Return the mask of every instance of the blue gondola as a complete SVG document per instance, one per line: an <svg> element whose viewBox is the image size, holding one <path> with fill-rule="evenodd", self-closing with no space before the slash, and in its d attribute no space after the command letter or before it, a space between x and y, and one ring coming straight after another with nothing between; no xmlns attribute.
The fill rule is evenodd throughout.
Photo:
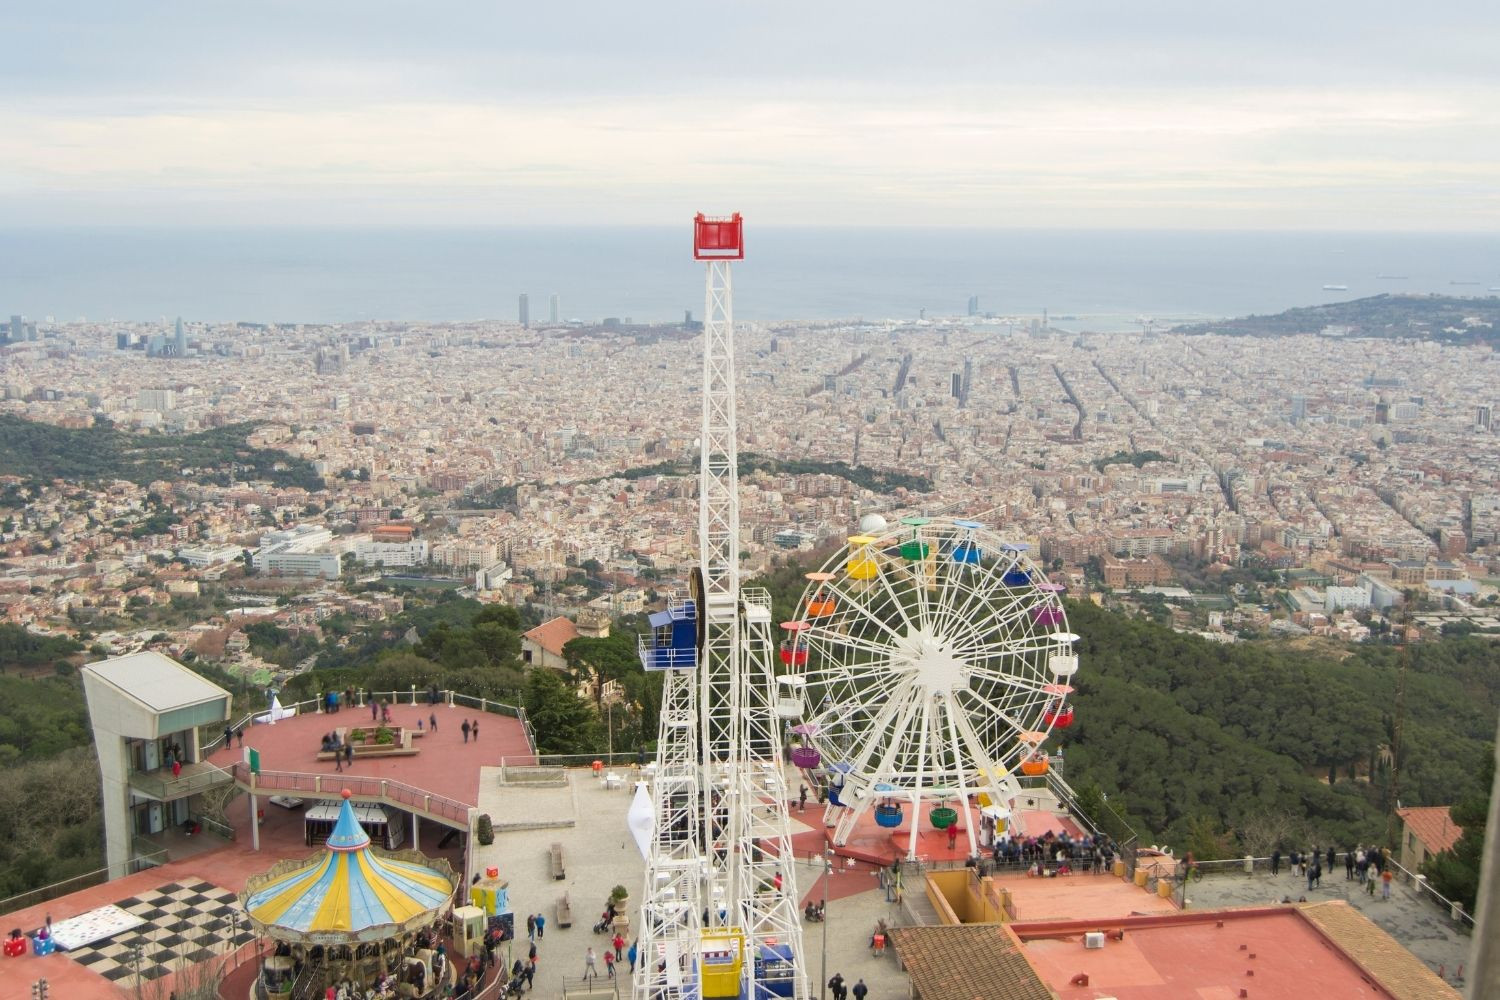
<svg viewBox="0 0 1500 1000"><path fill-rule="evenodd" d="M649 671L695 668L697 661L697 620L695 604L690 599L671 602L666 610L651 614L648 619L652 632L638 637L638 652L643 668Z"/></svg>
<svg viewBox="0 0 1500 1000"><path fill-rule="evenodd" d="M903 811L900 805L894 802L888 801L877 804L874 811L876 825L885 828L898 828L903 822Z"/></svg>

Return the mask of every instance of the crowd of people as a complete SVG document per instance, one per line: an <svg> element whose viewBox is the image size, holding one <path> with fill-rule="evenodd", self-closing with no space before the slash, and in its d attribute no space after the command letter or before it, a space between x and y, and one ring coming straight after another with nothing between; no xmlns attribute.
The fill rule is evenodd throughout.
<svg viewBox="0 0 1500 1000"><path fill-rule="evenodd" d="M1389 849L1373 846L1356 845L1354 849L1342 852L1347 881L1356 881L1363 886L1368 895L1374 896L1378 883L1383 902L1390 899L1394 872L1391 867ZM1293 878L1306 879L1307 891L1319 889L1325 870L1331 872L1335 869L1339 852L1330 846L1322 853L1317 846L1305 851L1293 849L1285 855ZM1279 876L1284 854L1278 847L1271 855L1271 874Z"/></svg>

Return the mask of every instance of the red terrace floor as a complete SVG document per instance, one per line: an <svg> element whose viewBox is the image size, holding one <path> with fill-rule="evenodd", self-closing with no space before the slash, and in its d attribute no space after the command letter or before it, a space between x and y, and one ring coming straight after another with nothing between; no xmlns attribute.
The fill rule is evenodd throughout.
<svg viewBox="0 0 1500 1000"><path fill-rule="evenodd" d="M414 740L421 752L412 756L353 760L353 774L402 782L477 807L480 766L498 766L502 757L512 763L534 763L521 722L514 718L439 704L435 708L421 703L391 706L392 724L415 729L419 719L427 726L430 714L436 716L439 728ZM301 715L269 724L253 726L245 732L244 745L260 750L262 771L287 771L337 776L334 762L316 760L321 736L337 727L369 728L371 722L369 709L349 708L338 713ZM210 758L211 763L224 767L244 758L238 744L233 750L219 749ZM461 726L465 720L480 722L480 739L464 742Z"/></svg>
<svg viewBox="0 0 1500 1000"><path fill-rule="evenodd" d="M48 913L57 922L177 880L200 879L235 892L241 891L250 876L266 871L280 859L309 857L316 849L305 845L301 810L283 810L262 799L261 851L252 849L247 795L240 795L227 807L228 818L237 830L237 840L221 847L0 917L6 931L13 926L29 930L42 925ZM461 708L420 705L392 706L393 723L415 727L417 719L436 713L439 731L427 733L416 742L423 752L409 757L355 761L352 773L402 782L477 806L480 767L498 765L502 756L516 763L534 762L518 719ZM328 715L309 714L247 729L244 744L260 750L263 770L326 773L337 779L333 763L315 760L321 735L337 726L369 726L368 709ZM61 954L42 957L29 956L0 964L0 1000L28 1000L35 980L47 978L53 998L129 997L136 994L108 981ZM439 851L436 846L442 827L430 822L420 824L421 849L430 856L445 857L462 872L462 844ZM224 767L243 758L238 745L231 751L220 748L209 761ZM460 727L464 719L480 720L480 740L464 742ZM172 987L170 976L163 982L162 996ZM248 949L241 960L251 961Z"/></svg>
<svg viewBox="0 0 1500 1000"><path fill-rule="evenodd" d="M1365 973L1294 908L1287 907L1108 920L1007 924L1007 928L1021 941L1028 960L1061 1000L1088 1000L1105 995L1124 1000L1198 1000L1240 997L1243 988L1253 1000L1299 1000L1311 994L1343 1000L1374 1000L1392 995L1371 983ZM1101 949L1085 949L1084 932L1105 930L1107 943ZM1124 928L1122 941L1108 935Z"/></svg>
<svg viewBox="0 0 1500 1000"><path fill-rule="evenodd" d="M889 865L898 857L906 859L910 840L910 815L898 830L877 826L872 808L862 817L844 846L834 848L835 854L864 861L874 865ZM934 830L927 821L925 811L920 823L916 853L930 862L966 860L970 853L967 836L967 826L978 823L978 807L972 803L954 806L959 809L958 837L950 850L946 831ZM1017 828L1037 837L1050 831L1056 834L1067 832L1070 837L1082 837L1083 830L1070 818L1039 810L1020 810ZM829 826L820 834L816 831L793 835L794 850L800 855L816 854L832 842L835 827ZM790 814L815 827L821 818L823 807L809 804L805 812L798 813L798 804L794 799L788 806Z"/></svg>

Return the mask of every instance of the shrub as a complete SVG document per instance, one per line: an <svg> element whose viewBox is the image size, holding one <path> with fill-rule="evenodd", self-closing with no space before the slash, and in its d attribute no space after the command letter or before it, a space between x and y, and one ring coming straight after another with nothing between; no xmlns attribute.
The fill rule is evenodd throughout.
<svg viewBox="0 0 1500 1000"><path fill-rule="evenodd" d="M365 740L367 735L365 730L361 728L355 728L348 733L348 741L352 743L357 742L361 742Z"/></svg>
<svg viewBox="0 0 1500 1000"><path fill-rule="evenodd" d="M384 725L376 729L375 738L376 745L388 745L393 743L395 738L392 730Z"/></svg>
<svg viewBox="0 0 1500 1000"><path fill-rule="evenodd" d="M476 823L476 834L479 844L484 845L492 844L494 840L494 835L491 817L487 814L480 814Z"/></svg>
<svg viewBox="0 0 1500 1000"><path fill-rule="evenodd" d="M622 885L617 884L611 891L610 896L611 901L618 901L628 897L628 890Z"/></svg>

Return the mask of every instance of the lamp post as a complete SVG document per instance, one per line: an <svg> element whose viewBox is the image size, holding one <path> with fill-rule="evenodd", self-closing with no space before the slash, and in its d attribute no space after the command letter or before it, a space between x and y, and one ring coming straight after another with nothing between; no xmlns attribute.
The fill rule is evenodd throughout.
<svg viewBox="0 0 1500 1000"><path fill-rule="evenodd" d="M824 871L823 875L822 912L822 949L820 979L820 999L825 1000L828 980L827 971L828 916L827 908L829 884L833 863L833 853L832 848L826 848L823 858Z"/></svg>

